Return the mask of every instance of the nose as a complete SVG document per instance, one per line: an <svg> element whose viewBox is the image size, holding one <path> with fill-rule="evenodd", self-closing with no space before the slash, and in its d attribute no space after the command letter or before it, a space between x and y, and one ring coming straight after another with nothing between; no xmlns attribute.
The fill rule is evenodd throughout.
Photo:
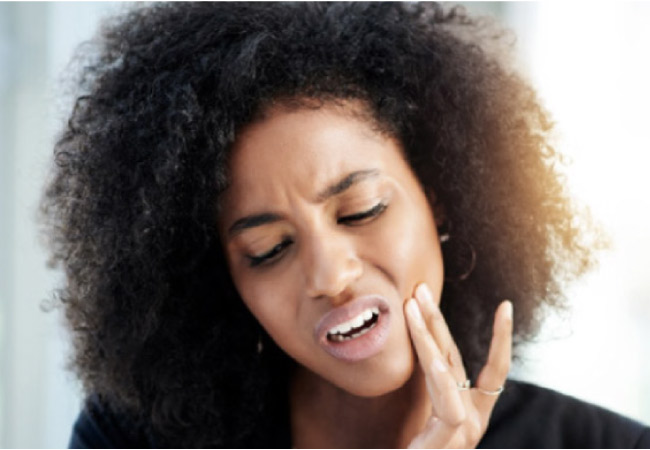
<svg viewBox="0 0 650 450"><path fill-rule="evenodd" d="M303 259L306 278L306 285L307 295L311 298L327 298L333 301L337 301L345 290L362 275L363 269L362 262L357 255L355 247L349 237L328 235L326 236L320 235L311 237L304 245L303 250L305 254Z"/></svg>

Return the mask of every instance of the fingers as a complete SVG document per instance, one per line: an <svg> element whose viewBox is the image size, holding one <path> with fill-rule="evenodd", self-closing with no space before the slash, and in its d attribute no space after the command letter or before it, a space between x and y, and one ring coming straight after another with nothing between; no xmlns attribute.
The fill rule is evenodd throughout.
<svg viewBox="0 0 650 450"><path fill-rule="evenodd" d="M422 282L415 291L415 298L410 301L418 306L421 316L418 320L428 336L426 340L431 342L434 349L434 360L423 364L429 364L429 370L423 365L433 406L434 414L439 416L429 422L418 440L412 445L427 448L435 448L444 447L456 439L456 435L467 420L469 415L476 414L470 399L469 391L459 391L458 384L466 379L466 374L459 351L448 328L447 324L432 295L430 289Z"/></svg>
<svg viewBox="0 0 650 450"><path fill-rule="evenodd" d="M493 408L498 398L497 390L504 385L510 367L512 338L512 304L508 301L502 302L495 315L492 338L487 362L478 377L476 387L470 391L459 392L458 383L466 379L466 375L459 352L443 316L427 287L421 284L415 291L415 297L406 302L406 317L414 347L420 361L433 407L433 414L425 428L411 443L411 447L432 448L439 448L451 446L472 447L478 443L486 428Z"/></svg>
<svg viewBox="0 0 650 450"><path fill-rule="evenodd" d="M415 437L408 447L409 449L416 448L428 449L445 448L460 448L460 446L450 446L449 444L454 441L454 435L458 432L457 428L453 428L448 426L441 420L434 416L431 416L427 422L423 431Z"/></svg>
<svg viewBox="0 0 650 450"><path fill-rule="evenodd" d="M418 303L415 299L410 299L406 305L406 315L413 343L426 379L427 385L433 406L434 413L442 423L436 425L442 434L453 434L455 428L463 422L466 416L465 408L454 376L450 373L449 368L425 321Z"/></svg>
<svg viewBox="0 0 650 450"><path fill-rule="evenodd" d="M487 362L479 374L476 385L477 389L472 392L474 402L482 416L487 420L499 396L480 391L494 392L504 385L510 368L513 324L512 316L513 312L511 302L506 300L500 304L495 315L493 334Z"/></svg>
<svg viewBox="0 0 650 450"><path fill-rule="evenodd" d="M415 296L420 306L426 324L447 363L451 366L453 375L455 376L457 381L463 381L467 378L466 374L460 353L450 332L446 322L437 304L434 300L431 292L426 284L422 283L417 286L415 292Z"/></svg>

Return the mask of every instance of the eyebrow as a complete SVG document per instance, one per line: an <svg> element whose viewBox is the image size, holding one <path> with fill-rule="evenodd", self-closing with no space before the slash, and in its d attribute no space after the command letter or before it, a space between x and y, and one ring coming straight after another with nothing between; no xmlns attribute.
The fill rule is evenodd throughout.
<svg viewBox="0 0 650 450"><path fill-rule="evenodd" d="M366 179L378 177L380 173L378 169L369 169L352 172L326 188L316 196L317 202L322 202L345 191L354 185ZM228 234L231 236L244 230L276 222L281 220L281 216L273 213L261 213L243 217L235 221L228 229Z"/></svg>

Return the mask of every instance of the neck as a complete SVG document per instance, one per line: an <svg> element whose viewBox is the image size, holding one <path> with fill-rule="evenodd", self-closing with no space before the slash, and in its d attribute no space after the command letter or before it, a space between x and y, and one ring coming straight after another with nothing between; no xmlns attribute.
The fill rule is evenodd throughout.
<svg viewBox="0 0 650 450"><path fill-rule="evenodd" d="M411 377L401 388L381 396L369 398L355 396L335 386L304 368L297 369L292 381L290 395L292 444L294 448L405 448L416 434L423 428L431 413L431 404L428 396L422 371L417 367Z"/></svg>

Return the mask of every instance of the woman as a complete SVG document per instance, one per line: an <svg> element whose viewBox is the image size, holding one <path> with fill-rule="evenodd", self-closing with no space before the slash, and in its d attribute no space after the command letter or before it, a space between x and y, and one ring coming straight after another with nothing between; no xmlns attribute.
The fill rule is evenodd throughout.
<svg viewBox="0 0 650 450"><path fill-rule="evenodd" d="M558 157L547 141L551 126L532 89L505 65L501 54L485 40L498 41L500 35L456 9L446 13L434 4L180 4L143 6L104 27L96 54L81 70L82 92L55 148L56 170L44 198L44 213L50 218L53 255L66 269L67 283L60 294L75 341L75 367L89 396L73 433L72 446L389 447L648 446L650 430L627 419L531 385L507 381L512 335L516 346L535 334L539 306L562 304L561 286L593 265L592 242L588 242L553 167Z"/></svg>

